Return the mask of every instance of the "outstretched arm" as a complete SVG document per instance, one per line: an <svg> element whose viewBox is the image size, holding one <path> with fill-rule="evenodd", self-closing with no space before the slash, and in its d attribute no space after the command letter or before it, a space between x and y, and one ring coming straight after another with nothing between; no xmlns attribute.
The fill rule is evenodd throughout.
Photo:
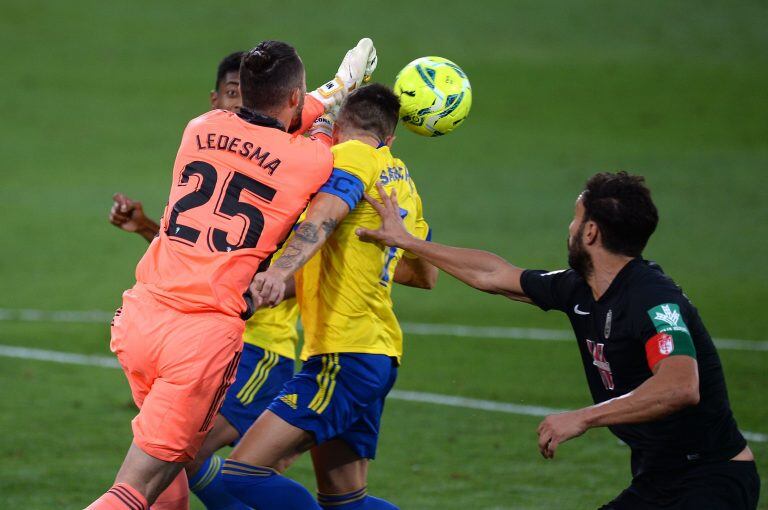
<svg viewBox="0 0 768 510"><path fill-rule="evenodd" d="M296 231L286 244L282 255L274 261L266 271L256 274L251 284L251 292L255 299L263 300L258 305L266 304L272 306L280 303L285 298L286 284L294 275L322 246L349 212L349 205L342 199L329 193L319 192L309 204L305 220L301 222Z"/></svg>
<svg viewBox="0 0 768 510"><path fill-rule="evenodd" d="M412 254L446 272L465 283L479 290L494 294L500 294L512 299L525 302L530 302L523 292L520 281L523 270L509 263L497 255L481 250L454 247L419 239L407 231L400 216L396 193L388 195L381 184L377 183L378 190L382 200L382 204L366 195L366 200L374 207L381 217L382 225L378 230L359 229L355 232L362 240L378 242L387 246L396 246Z"/></svg>
<svg viewBox="0 0 768 510"><path fill-rule="evenodd" d="M427 289L431 289L435 286L439 272L437 268L433 265L421 258L402 257L398 262L396 266L393 279L397 284L418 288Z"/></svg>

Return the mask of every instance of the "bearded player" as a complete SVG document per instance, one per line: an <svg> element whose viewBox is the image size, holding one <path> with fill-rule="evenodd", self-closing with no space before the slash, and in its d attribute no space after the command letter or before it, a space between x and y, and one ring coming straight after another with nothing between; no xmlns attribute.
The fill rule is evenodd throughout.
<svg viewBox="0 0 768 510"><path fill-rule="evenodd" d="M191 121L184 132L174 168L174 181L159 233L136 268L137 284L123 294L123 305L113 320L111 347L123 367L140 412L132 422L134 439L112 488L87 508L146 510L199 452L234 376L241 355L244 321L254 308L247 290L253 275L267 261L287 235L311 197L330 176L333 159L325 144L286 133L293 120L301 115L306 87L303 63L290 44L265 40L244 56L239 74L243 106L238 114L217 109ZM321 88L325 98L342 97L361 82L373 49L370 39L363 39L350 56L344 74Z"/></svg>
<svg viewBox="0 0 768 510"><path fill-rule="evenodd" d="M205 505L208 510L237 510L248 508L231 496L223 486L220 471L223 459L214 455L215 451L238 440L278 393L283 384L293 376L298 336L297 328L298 306L295 299L288 299L276 307L259 309L246 323L243 350L234 383L230 386L218 415L196 458L185 467L189 482L189 487ZM235 52L222 59L218 66L215 86L210 95L210 108L239 112L242 105L239 70L244 52ZM144 214L142 204L117 193L109 217L110 222L123 230L137 233L150 242L158 235L160 226ZM325 109L325 105L315 95L307 93L297 133L303 133ZM161 510L162 505L173 507L183 506L188 493L183 486L166 490L153 505L156 510ZM366 71L366 78L372 73L376 63L374 54Z"/></svg>
<svg viewBox="0 0 768 510"><path fill-rule="evenodd" d="M389 88L375 83L352 92L344 103L332 132L334 161L333 177L322 187L279 258L254 280L254 293L272 303L281 300L286 281L292 281L296 271L309 261L295 281L304 327L303 366L241 440L222 469L225 482L231 493L258 510L330 509L345 510L393 510L395 505L367 494L368 459L374 459L385 398L394 384L402 355L402 333L392 308L391 281L431 289L438 274L434 267L400 250L358 242L354 229L378 224L376 211L362 199L364 192L376 194L375 182L398 192L406 228L418 238L429 239L429 228L423 216L420 196L406 166L390 152L398 119L399 101ZM310 449L318 486L317 502L303 486L281 475L281 471L300 454Z"/></svg>
<svg viewBox="0 0 768 510"><path fill-rule="evenodd" d="M369 199L383 219L380 229L362 229L357 233L363 238L410 251L479 290L565 313L572 324L594 406L549 416L538 427L540 454L553 459L559 445L596 427L606 427L631 448L632 484L601 510L754 510L758 503L760 484L754 457L733 416L719 355L694 305L659 266L642 258L642 253L658 222L658 213L642 177L621 172L594 174L576 200L575 211L568 233L568 270L522 270L492 253L425 242L410 234L398 214L398 199L381 190L382 203Z"/></svg>

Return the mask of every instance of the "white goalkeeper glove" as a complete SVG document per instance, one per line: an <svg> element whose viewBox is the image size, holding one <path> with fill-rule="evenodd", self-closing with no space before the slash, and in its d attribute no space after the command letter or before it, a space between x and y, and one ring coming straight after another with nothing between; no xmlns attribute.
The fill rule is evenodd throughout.
<svg viewBox="0 0 768 510"><path fill-rule="evenodd" d="M377 64L377 54L371 38L362 38L355 47L348 51L341 63L334 79L309 93L323 104L326 112L340 105L349 92L360 86L363 82L368 80L375 69Z"/></svg>

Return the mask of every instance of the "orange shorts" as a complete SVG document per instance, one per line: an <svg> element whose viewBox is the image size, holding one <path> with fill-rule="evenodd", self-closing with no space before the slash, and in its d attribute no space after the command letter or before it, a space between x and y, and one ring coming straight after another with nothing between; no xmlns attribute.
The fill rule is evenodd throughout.
<svg viewBox="0 0 768 510"><path fill-rule="evenodd" d="M183 313L159 303L140 283L123 294L123 307L116 313L112 326L111 349L116 355L126 375L136 404L140 410L132 423L135 444L149 455L162 460L174 462L187 462L194 458L212 425L229 385L233 382L242 349L243 320L218 313Z"/></svg>

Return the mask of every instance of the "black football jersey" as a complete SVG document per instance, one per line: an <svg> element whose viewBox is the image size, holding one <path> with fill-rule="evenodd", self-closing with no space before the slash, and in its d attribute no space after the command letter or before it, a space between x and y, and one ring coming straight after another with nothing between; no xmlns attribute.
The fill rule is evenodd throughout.
<svg viewBox="0 0 768 510"><path fill-rule="evenodd" d="M712 340L700 318L697 310L676 284L656 264L638 258L629 262L617 275L603 296L595 301L590 287L580 275L572 270L553 271L527 270L522 275L522 287L526 295L543 310L555 309L567 313L575 334L593 401L599 403L629 393L653 375L651 368L658 360L670 355L690 355L697 359L700 383L700 401L698 405L687 408L654 422L611 426L611 431L632 449L632 471L635 476L650 470L674 468L701 462L730 459L744 449L747 443L739 431L730 407L721 362Z"/></svg>

